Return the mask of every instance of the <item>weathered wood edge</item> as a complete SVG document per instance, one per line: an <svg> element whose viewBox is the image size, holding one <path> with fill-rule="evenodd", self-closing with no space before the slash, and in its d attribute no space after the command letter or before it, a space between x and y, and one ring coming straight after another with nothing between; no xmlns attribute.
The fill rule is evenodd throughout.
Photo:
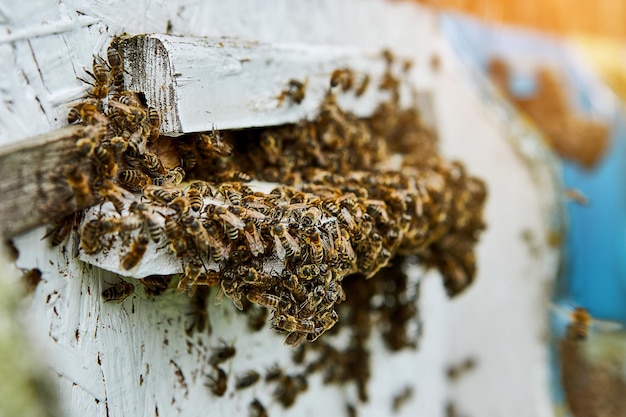
<svg viewBox="0 0 626 417"><path fill-rule="evenodd" d="M68 126L16 143L0 148L0 226L0 230L5 238L11 238L24 231L53 221L87 206L78 206L72 198L72 191L65 179L63 169L70 162L75 161L75 143L84 133L84 126Z"/></svg>

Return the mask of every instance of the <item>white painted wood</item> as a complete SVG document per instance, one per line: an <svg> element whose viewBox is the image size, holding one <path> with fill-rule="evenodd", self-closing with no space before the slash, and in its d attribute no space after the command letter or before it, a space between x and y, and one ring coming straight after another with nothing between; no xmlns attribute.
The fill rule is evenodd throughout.
<svg viewBox="0 0 626 417"><path fill-rule="evenodd" d="M415 62L410 81L422 90L432 92L444 154L465 161L470 172L482 175L489 185L488 225L478 252L479 275L475 284L460 300L446 301L439 278L432 272L423 278L420 303L425 329L418 352L389 356L375 335L372 340L373 374L370 385L371 402L358 406L359 415L389 415L391 398L408 383L416 383L416 393L398 415L443 416L446 401L453 400L462 414L489 416L547 416L546 356L541 332L545 331L545 288L554 271L554 253L546 249L542 238L549 231L554 210L549 203L555 188L538 153L529 159L540 162L528 164L519 156L538 139L524 129L514 132L517 121L497 116L499 107L485 104L486 98L471 86L445 50L440 51L442 72L433 71L430 62L437 43L436 15L412 4L361 0L333 1L267 0L261 6L254 0L224 2L219 0L151 2L37 0L16 4L9 1L0 4L0 71L0 144L16 141L63 126L68 104L83 95L86 87L75 78L90 66L93 53L103 53L113 35L164 32L170 20L173 34L237 38L273 44L332 44L338 47L372 50L387 47ZM235 342L240 354L225 367L234 374L253 368L260 372L275 361L285 364L291 353L269 328L253 335L246 331L244 319L230 303L209 307L214 332L189 339L183 331L190 322L188 298L169 294L153 300L146 297L138 286L136 295L119 304L102 303L101 291L117 277L79 262L74 240L63 250L50 250L41 239L45 231L40 228L17 240L21 253L19 266L40 268L45 276L23 314L29 318L34 339L54 373L62 407L66 416L102 415L119 416L165 415L248 415L247 403L255 396L268 406L270 415L342 415L346 401L356 401L355 387L321 387L319 376L309 379L309 390L286 412L271 397L271 390L261 384L232 397L232 378L227 395L217 400L203 385L209 346L218 346L220 338ZM478 368L454 385L445 380L445 367L469 355L478 357ZM536 239L532 246L521 239L520 233L528 230ZM180 367L188 388L179 383L172 360ZM256 123L244 105L250 119L240 120L241 126ZM336 344L349 336L338 335ZM293 104L288 112L301 111ZM191 354L186 342L192 341Z"/></svg>
<svg viewBox="0 0 626 417"><path fill-rule="evenodd" d="M380 49L363 49L324 45L275 43L269 44L232 39L183 37L154 34L136 36L120 42L126 65L126 83L130 91L144 92L148 105L158 109L162 116L161 133L172 136L184 133L211 130L218 122L220 130L294 123L302 119L310 119L316 117L320 104L330 89L329 82L334 70L348 68L354 72L354 86L352 91L337 94L341 107L362 117L371 116L380 102L389 99L389 92L378 89L387 66ZM292 80L304 83L306 94L302 102L298 103L283 95ZM369 77L369 86L359 98L355 91L365 78ZM396 74L401 77L401 60L398 56L398 62L393 66Z"/></svg>

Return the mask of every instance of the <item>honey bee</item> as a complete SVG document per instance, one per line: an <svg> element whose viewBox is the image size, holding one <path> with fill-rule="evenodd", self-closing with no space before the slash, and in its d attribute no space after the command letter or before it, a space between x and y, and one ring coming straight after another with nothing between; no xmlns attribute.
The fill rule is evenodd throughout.
<svg viewBox="0 0 626 417"><path fill-rule="evenodd" d="M142 193L143 196L151 201L166 205L176 198L181 196L182 194L179 190L172 188L167 188L159 186L154 185L150 185L143 188Z"/></svg>
<svg viewBox="0 0 626 417"><path fill-rule="evenodd" d="M52 247L58 246L66 240L70 233L75 223L75 219L74 214L67 216L56 222L54 226L43 236L42 240L50 237L50 243Z"/></svg>
<svg viewBox="0 0 626 417"><path fill-rule="evenodd" d="M121 259L121 265L123 269L128 270L134 268L141 260L143 256L146 251L148 242L148 238L140 234L132 241L131 246L129 250Z"/></svg>
<svg viewBox="0 0 626 417"><path fill-rule="evenodd" d="M279 315L275 320L275 325L279 328L291 332L297 332L312 333L315 329L315 324L312 320L304 319L296 319L295 317L287 315Z"/></svg>
<svg viewBox="0 0 626 417"><path fill-rule="evenodd" d="M203 134L199 134L197 138L197 144L196 148L203 159L210 159L216 155L220 157L226 157L232 155L232 147L224 141L219 133L214 129L209 133Z"/></svg>
<svg viewBox="0 0 626 417"><path fill-rule="evenodd" d="M159 112L155 109L149 106L148 111L148 123L151 129L150 129L152 138L153 137L158 137L159 131L161 124L161 120Z"/></svg>
<svg viewBox="0 0 626 417"><path fill-rule="evenodd" d="M315 207L310 207L304 214L300 221L302 229L303 228L307 228L312 226L317 222L321 215L321 210Z"/></svg>
<svg viewBox="0 0 626 417"><path fill-rule="evenodd" d="M87 176L77 167L73 167L66 175L66 179L68 184L72 190L76 201L79 206L87 206L92 202L93 198L92 192Z"/></svg>
<svg viewBox="0 0 626 417"><path fill-rule="evenodd" d="M194 330L201 333L208 329L208 334L212 334L212 329L206 302L209 295L209 288L200 288L194 295L191 299L191 313L193 317L191 325L185 330L186 333L190 338L193 334Z"/></svg>
<svg viewBox="0 0 626 417"><path fill-rule="evenodd" d="M307 294L307 299L304 304L300 307L299 316L303 317L307 317L314 313L319 305L321 304L325 297L326 293L324 287L320 285L316 287L314 291Z"/></svg>
<svg viewBox="0 0 626 417"><path fill-rule="evenodd" d="M239 390L247 388L255 384L260 378L259 373L253 370L249 370L245 374L237 376L235 380L235 388Z"/></svg>
<svg viewBox="0 0 626 417"><path fill-rule="evenodd" d="M325 311L320 317L318 320L319 323L325 331L329 330L336 324L339 319L339 317L335 310L328 310L330 311ZM314 341L315 339L311 340Z"/></svg>
<svg viewBox="0 0 626 417"><path fill-rule="evenodd" d="M323 261L324 255L324 251L323 242L318 231L314 228L309 228L305 230L305 235L304 240L308 245L309 253L311 260L312 264L319 264Z"/></svg>
<svg viewBox="0 0 626 417"><path fill-rule="evenodd" d="M123 190L112 182L107 179L103 178L97 178L93 184L93 189L99 196L107 201L111 202L117 211L121 213L124 207Z"/></svg>
<svg viewBox="0 0 626 417"><path fill-rule="evenodd" d="M318 277L320 273L319 268L317 265L313 264L307 264L300 266L298 270L298 277L308 281Z"/></svg>
<svg viewBox="0 0 626 417"><path fill-rule="evenodd" d="M142 136L141 131L135 131L130 134L126 143L126 147L125 154L133 158L140 158L144 151L145 146L143 137Z"/></svg>
<svg viewBox="0 0 626 417"><path fill-rule="evenodd" d="M142 172L138 170L132 169L126 169L121 172L119 178L121 182L125 187L131 191L137 192L141 192L146 186L151 185L151 179Z"/></svg>
<svg viewBox="0 0 626 417"><path fill-rule="evenodd" d="M142 284L147 295L152 295L157 296L163 294L167 289L171 280L171 275L151 275L138 280Z"/></svg>
<svg viewBox="0 0 626 417"><path fill-rule="evenodd" d="M275 242L275 248L276 252L281 260L285 258L285 254L291 258L298 256L300 252L300 248L298 244L294 238L288 233L284 225L280 224L276 224L271 230L271 234L273 235Z"/></svg>
<svg viewBox="0 0 626 417"><path fill-rule="evenodd" d="M359 85L356 89L355 93L356 97L360 97L366 92L370 82L370 76L366 74L362 79Z"/></svg>
<svg viewBox="0 0 626 417"><path fill-rule="evenodd" d="M117 49L110 45L107 49L107 60L111 69L110 76L112 85L118 88L122 87L124 82L123 77L124 72L123 67L123 60Z"/></svg>
<svg viewBox="0 0 626 417"><path fill-rule="evenodd" d="M287 88L282 91L277 98L278 104L280 107L286 98L290 99L293 103L299 104L305 99L306 93L307 81L303 82L295 79L290 79L287 85Z"/></svg>
<svg viewBox="0 0 626 417"><path fill-rule="evenodd" d="M241 205L242 203L243 194L240 192L234 189L232 184L228 183L223 183L218 187L216 194L221 194L224 198L224 202L229 202L234 205Z"/></svg>
<svg viewBox="0 0 626 417"><path fill-rule="evenodd" d="M285 407L289 407L293 405L299 393L307 388L306 381L303 381L301 377L297 376L285 375L278 381L278 385L273 393L274 397Z"/></svg>
<svg viewBox="0 0 626 417"><path fill-rule="evenodd" d="M106 116L99 112L97 101L91 100L86 100L70 108L67 118L68 123L73 124L81 122L91 125L97 123L105 123L109 120Z"/></svg>
<svg viewBox="0 0 626 417"><path fill-rule="evenodd" d="M224 206L207 205L207 211L211 217L215 220L219 221L223 224L224 230L226 234L230 240L236 240L239 235L239 231L244 230L245 224L243 220L227 210Z"/></svg>
<svg viewBox="0 0 626 417"><path fill-rule="evenodd" d="M209 363L214 367L232 358L236 355L236 349L234 344L229 345L222 340L222 345L218 347L212 347L213 352L209 359Z"/></svg>
<svg viewBox="0 0 626 417"><path fill-rule="evenodd" d="M204 199L200 189L194 188L189 188L186 192L186 197L189 203L190 208L195 212L200 212L204 205Z"/></svg>
<svg viewBox="0 0 626 417"><path fill-rule="evenodd" d="M138 216L143 219L144 225L147 232L150 237L154 243L158 243L161 239L162 235L163 228L162 228L158 217L154 213L150 206L144 203L132 202L129 208L129 212L134 214Z"/></svg>
<svg viewBox="0 0 626 417"><path fill-rule="evenodd" d="M218 374L215 376L207 375L208 382L204 385L211 389L212 393L217 396L223 396L227 389L227 375L224 370L217 366L214 366L215 372Z"/></svg>
<svg viewBox="0 0 626 417"><path fill-rule="evenodd" d="M85 71L89 76L93 78L94 83L90 82L79 77L80 80L90 85L93 87L89 93L90 96L98 99L102 99L107 97L109 90L109 85L108 81L109 75L106 67L102 64L97 62L95 56L92 62L92 72L85 69Z"/></svg>
<svg viewBox="0 0 626 417"><path fill-rule="evenodd" d="M298 298L306 298L306 287L299 282L297 275L293 274L288 270L285 269L282 276L284 285Z"/></svg>
<svg viewBox="0 0 626 417"><path fill-rule="evenodd" d="M243 234L247 242L249 248L253 256L257 256L264 253L265 249L265 246L262 241L260 236L254 223L250 221L246 222L243 230Z"/></svg>
<svg viewBox="0 0 626 417"><path fill-rule="evenodd" d="M195 283L199 286L220 286L221 277L219 273L212 271L208 271L208 272L200 274Z"/></svg>
<svg viewBox="0 0 626 417"><path fill-rule="evenodd" d="M130 283L123 281L108 288L102 292L102 296L105 302L116 301L120 303L128 297L134 293L134 286Z"/></svg>
<svg viewBox="0 0 626 417"><path fill-rule="evenodd" d="M302 341L306 340L307 333L301 332L291 332L286 338L284 344L291 347L296 347L300 345Z"/></svg>
<svg viewBox="0 0 626 417"><path fill-rule="evenodd" d="M216 296L214 302L216 304L221 304L221 295L224 294L232 300L234 306L239 310L243 310L243 304L241 300L241 293L239 287L239 283L231 277L227 279L222 279L220 283L221 287Z"/></svg>
<svg viewBox="0 0 626 417"><path fill-rule="evenodd" d="M164 170L163 166L158 156L150 152L146 152L144 155L144 166L148 171L151 175L155 176L161 174Z"/></svg>
<svg viewBox="0 0 626 417"><path fill-rule="evenodd" d="M94 153L97 144L92 137L85 137L80 139L76 143L76 152L81 156L87 157L91 157Z"/></svg>
<svg viewBox="0 0 626 417"><path fill-rule="evenodd" d="M94 156L96 160L99 164L98 169L98 173L106 178L112 178L115 174L117 172L118 166L115 160L114 155L112 151L103 146L99 146L95 148Z"/></svg>
<svg viewBox="0 0 626 417"><path fill-rule="evenodd" d="M247 323L249 328L253 331L258 331L262 329L267 321L267 316L268 310L265 308L253 305L249 311L247 311Z"/></svg>
<svg viewBox="0 0 626 417"><path fill-rule="evenodd" d="M170 202L167 206L171 209L175 211L177 215L181 216L186 215L189 211L189 201L185 198L181 196L177 197Z"/></svg>
<svg viewBox="0 0 626 417"><path fill-rule="evenodd" d="M252 287L246 292L246 296L248 300L255 303L267 308L276 309L279 305L281 300L278 296L264 292L262 290Z"/></svg>
<svg viewBox="0 0 626 417"><path fill-rule="evenodd" d="M589 330L592 322L592 318L588 311L584 308L579 307L574 309L571 314L571 323L567 328L566 337L571 340L584 340L588 338Z"/></svg>
<svg viewBox="0 0 626 417"><path fill-rule="evenodd" d="M340 86L343 92L345 92L351 89L354 83L354 74L352 70L345 68L343 69L337 69L332 72L330 79L330 86L333 87Z"/></svg>
<svg viewBox="0 0 626 417"><path fill-rule="evenodd" d="M413 396L413 387L407 386L401 390L398 394L394 395L392 402L392 409L394 413L398 413L403 406L409 401L410 401Z"/></svg>
<svg viewBox="0 0 626 417"><path fill-rule="evenodd" d="M188 290L189 286L195 282L200 275L202 271L202 263L197 259L191 259L185 267L185 270L183 274L180 278L177 288L177 292L183 292Z"/></svg>
<svg viewBox="0 0 626 417"><path fill-rule="evenodd" d="M209 183L205 181L198 180L189 184L186 190L189 191L193 190L197 190L203 197L213 197L213 194L212 189Z"/></svg>
<svg viewBox="0 0 626 417"><path fill-rule="evenodd" d="M91 255L97 253L101 249L100 234L101 233L99 220L91 220L86 223L82 227L80 235L81 239L80 245L82 250L87 254Z"/></svg>
<svg viewBox="0 0 626 417"><path fill-rule="evenodd" d="M282 140L276 135L265 131L261 134L260 141L260 145L263 150L266 154L267 160L270 164L277 164L281 158L282 150Z"/></svg>
<svg viewBox="0 0 626 417"><path fill-rule="evenodd" d="M116 232L127 232L141 228L143 225L142 219L138 216L126 216L119 218L113 217L109 217L102 220L100 227L103 234L108 234Z"/></svg>
<svg viewBox="0 0 626 417"><path fill-rule="evenodd" d="M207 230L207 241L209 248L209 252L211 260L216 263L220 263L224 259L226 252L226 248L221 241L215 238L217 231L215 226L211 226L205 230Z"/></svg>
<svg viewBox="0 0 626 417"><path fill-rule="evenodd" d="M182 167L175 167L175 168L168 170L166 175L160 185L167 186L175 186L181 183L184 179L185 173Z"/></svg>
<svg viewBox="0 0 626 417"><path fill-rule="evenodd" d="M250 404L249 407L249 417L268 417L268 415L267 411L263 405L259 400L255 398Z"/></svg>

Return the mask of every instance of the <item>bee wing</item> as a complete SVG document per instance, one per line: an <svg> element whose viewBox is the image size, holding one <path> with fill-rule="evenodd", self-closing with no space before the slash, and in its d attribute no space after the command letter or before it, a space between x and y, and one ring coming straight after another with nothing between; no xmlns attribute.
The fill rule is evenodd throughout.
<svg viewBox="0 0 626 417"><path fill-rule="evenodd" d="M249 247L251 251L253 256L257 256L264 252L265 248L256 230L254 233L249 233L245 232L244 234L246 238Z"/></svg>
<svg viewBox="0 0 626 417"><path fill-rule="evenodd" d="M276 253L278 256L280 260L284 260L286 255L286 252L282 245L282 244L278 236L274 235L274 244Z"/></svg>
<svg viewBox="0 0 626 417"><path fill-rule="evenodd" d="M227 222L237 229L242 230L244 229L245 225L244 221L230 212L225 212L227 213L219 214L220 218Z"/></svg>

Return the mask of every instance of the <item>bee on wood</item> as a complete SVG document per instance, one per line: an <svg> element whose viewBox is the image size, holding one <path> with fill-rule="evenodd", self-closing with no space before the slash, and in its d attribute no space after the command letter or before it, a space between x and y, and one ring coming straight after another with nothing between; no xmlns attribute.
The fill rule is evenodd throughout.
<svg viewBox="0 0 626 417"><path fill-rule="evenodd" d="M116 162L115 163L114 153L110 150L103 146L96 146L94 153L94 157L98 164L97 170L99 174L106 178L112 178L118 170L118 166Z"/></svg>
<svg viewBox="0 0 626 417"><path fill-rule="evenodd" d="M230 240L236 240L239 236L239 232L244 229L245 225L243 220L227 210L224 206L207 205L207 213L211 219L215 220L223 224L224 230Z"/></svg>
<svg viewBox="0 0 626 417"><path fill-rule="evenodd" d="M108 122L108 118L99 111L97 101L93 100L86 100L70 108L67 118L68 123L73 124L81 122L89 125L97 123L104 123Z"/></svg>
<svg viewBox="0 0 626 417"><path fill-rule="evenodd" d="M250 387L256 383L260 378L259 373L253 370L248 370L245 374L237 376L235 380L235 388L238 390L244 389Z"/></svg>
<svg viewBox="0 0 626 417"><path fill-rule="evenodd" d="M332 72L330 79L330 88L340 86L343 92L345 92L351 89L354 83L354 74L352 70L346 68L342 69L337 69Z"/></svg>
<svg viewBox="0 0 626 417"><path fill-rule="evenodd" d="M110 45L107 49L107 60L111 69L110 73L111 85L119 89L123 87L124 80L123 77L124 72L123 65L123 61L122 57L116 48Z"/></svg>
<svg viewBox="0 0 626 417"><path fill-rule="evenodd" d="M247 291L246 296L248 300L255 303L267 308L276 309L278 308L281 300L278 296L264 292L262 290L253 287Z"/></svg>
<svg viewBox="0 0 626 417"><path fill-rule="evenodd" d="M186 330L187 335L191 337L194 329L198 332L201 333L208 329L209 336L212 332L207 305L207 301L209 294L209 290L205 288L199 290L191 299L191 313L193 317L192 323Z"/></svg>
<svg viewBox="0 0 626 417"><path fill-rule="evenodd" d="M185 267L185 270L183 274L180 278L177 288L177 292L183 292L187 290L190 284L193 284L200 275L202 271L202 262L197 259L191 259Z"/></svg>
<svg viewBox="0 0 626 417"><path fill-rule="evenodd" d="M324 257L324 249L323 245L322 240L319 233L315 228L312 227L305 230L304 235L304 239L308 246L310 259L313 264L319 264L323 261Z"/></svg>
<svg viewBox="0 0 626 417"><path fill-rule="evenodd" d="M92 63L92 72L85 69L85 71L94 81L93 83L79 77L80 80L92 86L93 87L89 93L90 96L98 99L102 99L106 98L109 92L109 73L107 69L104 64L98 62L94 56Z"/></svg>
<svg viewBox="0 0 626 417"><path fill-rule="evenodd" d="M194 188L190 188L186 190L186 197L189 203L190 208L195 212L200 212L204 205L204 198L202 193L200 189Z"/></svg>
<svg viewBox="0 0 626 417"><path fill-rule="evenodd" d="M123 191L122 189L109 180L104 178L97 178L93 184L93 190L103 199L112 203L118 213L121 213L124 208Z"/></svg>
<svg viewBox="0 0 626 417"><path fill-rule="evenodd" d="M90 255L99 252L101 248L101 244L100 240L101 234L100 224L99 220L91 220L84 224L81 230L80 237L80 247L85 253Z"/></svg>
<svg viewBox="0 0 626 417"><path fill-rule="evenodd" d="M212 350L213 352L209 359L209 365L216 366L232 358L236 355L236 349L234 344L229 345L224 341L222 339L222 345L218 347L213 347Z"/></svg>
<svg viewBox="0 0 626 417"><path fill-rule="evenodd" d="M74 214L67 216L56 222L52 228L43 236L42 240L50 237L50 243L52 247L58 246L65 241L68 237L72 229L76 222Z"/></svg>
<svg viewBox="0 0 626 417"><path fill-rule="evenodd" d="M141 260L143 256L146 251L149 239L141 234L132 241L131 246L129 250L121 259L121 265L123 269L128 270L134 268Z"/></svg>
<svg viewBox="0 0 626 417"><path fill-rule="evenodd" d="M274 247L277 254L280 259L285 259L285 255L289 256L289 259L299 255L300 251L300 247L296 241L287 231L284 225L278 224L271 229L271 233L274 238L275 242L275 246Z"/></svg>
<svg viewBox="0 0 626 417"><path fill-rule="evenodd" d="M295 79L290 79L287 85L287 88L282 91L277 98L278 104L280 107L286 98L295 103L299 104L305 99L306 93L307 81L303 82Z"/></svg>
<svg viewBox="0 0 626 417"><path fill-rule="evenodd" d="M124 187L131 191L136 192L141 192L146 186L151 185L151 179L141 171L134 169L126 169L121 172L119 176L120 181Z"/></svg>
<svg viewBox="0 0 626 417"><path fill-rule="evenodd" d="M199 277L195 280L196 285L201 286L207 286L211 287L220 285L221 277L219 272L209 271L205 273L201 273Z"/></svg>
<svg viewBox="0 0 626 417"><path fill-rule="evenodd" d="M263 405L259 400L255 398L250 404L249 407L249 417L268 417L268 415L267 411Z"/></svg>
<svg viewBox="0 0 626 417"><path fill-rule="evenodd" d="M154 185L146 186L142 191L142 195L149 200L158 203L162 205L166 205L176 198L182 195L181 191L173 188L167 188Z"/></svg>
<svg viewBox="0 0 626 417"><path fill-rule="evenodd" d="M163 232L163 228L158 217L152 209L148 204L142 203L132 202L129 208L129 212L139 217L143 220L144 224L145 230L150 237L154 243L158 243L162 236Z"/></svg>
<svg viewBox="0 0 626 417"><path fill-rule="evenodd" d="M151 175L156 176L161 174L164 170L163 166L158 156L150 152L146 152L144 155L144 161L143 166Z"/></svg>
<svg viewBox="0 0 626 417"><path fill-rule="evenodd" d="M73 167L66 175L66 180L72 191L74 195L76 201L79 206L87 206L93 201L93 197L91 187L90 188L88 177L77 167Z"/></svg>
<svg viewBox="0 0 626 417"><path fill-rule="evenodd" d="M243 234L246 240L251 253L255 257L263 254L265 250L265 246L255 225L252 221L246 221L243 231Z"/></svg>
<svg viewBox="0 0 626 417"><path fill-rule="evenodd" d="M147 295L157 296L162 294L166 291L169 286L172 276L170 275L150 275L138 280L142 284Z"/></svg>
<svg viewBox="0 0 626 417"><path fill-rule="evenodd" d="M27 294L32 294L41 280L42 275L40 269L34 268L36 269L30 269L24 272L22 276L22 280L24 284Z"/></svg>
<svg viewBox="0 0 626 417"><path fill-rule="evenodd" d="M102 292L102 296L105 302L116 301L120 303L134 293L134 286L130 283L123 281L108 288Z"/></svg>
<svg viewBox="0 0 626 417"><path fill-rule="evenodd" d="M220 134L214 128L211 132L204 134L199 134L197 137L197 143L196 148L198 152L203 159L209 159L215 156L222 157L226 157L232 155L232 148L228 143L224 142Z"/></svg>
<svg viewBox="0 0 626 417"><path fill-rule="evenodd" d="M223 369L219 367L214 365L214 369L216 373L216 376L208 375L207 376L208 381L204 385L210 388L213 394L220 397L223 396L227 389L227 375Z"/></svg>

